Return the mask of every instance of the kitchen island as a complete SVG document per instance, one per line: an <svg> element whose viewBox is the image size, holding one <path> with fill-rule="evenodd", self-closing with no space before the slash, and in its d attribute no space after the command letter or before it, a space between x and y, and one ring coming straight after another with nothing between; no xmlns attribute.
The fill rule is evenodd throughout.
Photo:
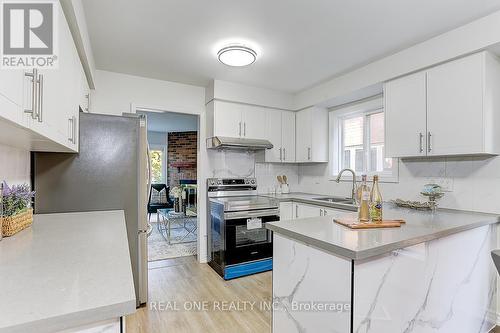
<svg viewBox="0 0 500 333"><path fill-rule="evenodd" d="M11 237L4 238L0 243L0 333L53 332L122 333L122 317L135 312L136 303L124 215L123 211L102 211L95 212L35 215L33 226Z"/></svg>
<svg viewBox="0 0 500 333"><path fill-rule="evenodd" d="M273 332L369 332L380 333L403 332L487 332L496 324L496 272L489 252L497 247L497 224L500 220L497 215L441 209L435 212L401 209L387 203L384 207L384 218L404 219L407 223L400 228L384 229L352 230L333 222L333 218L353 216L354 212L338 212L331 216L326 216L267 223L267 227L274 232L273 265Z"/></svg>

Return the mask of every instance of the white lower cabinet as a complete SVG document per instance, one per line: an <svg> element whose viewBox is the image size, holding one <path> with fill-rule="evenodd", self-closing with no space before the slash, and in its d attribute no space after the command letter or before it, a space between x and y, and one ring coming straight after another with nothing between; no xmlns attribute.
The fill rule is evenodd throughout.
<svg viewBox="0 0 500 333"><path fill-rule="evenodd" d="M322 206L293 202L280 202L280 220L286 220L306 218L326 216L334 216L348 212L346 210L330 208Z"/></svg>
<svg viewBox="0 0 500 333"><path fill-rule="evenodd" d="M122 326L120 318L113 319L104 321L92 324L82 326L71 329L57 332L59 333L125 333L125 326L122 332L121 326ZM123 318L123 327L125 323L125 321Z"/></svg>
<svg viewBox="0 0 500 333"><path fill-rule="evenodd" d="M281 202L279 207L280 211L280 221L288 220L292 220L294 217L293 203L291 202Z"/></svg>

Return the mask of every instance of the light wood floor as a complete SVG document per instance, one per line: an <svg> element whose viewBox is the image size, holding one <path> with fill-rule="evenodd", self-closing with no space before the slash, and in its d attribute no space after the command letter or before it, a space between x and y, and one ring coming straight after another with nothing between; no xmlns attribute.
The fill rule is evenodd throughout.
<svg viewBox="0 0 500 333"><path fill-rule="evenodd" d="M261 306L262 302L271 302L271 271L229 281L225 281L219 276L206 264L199 264L194 257L184 257L182 258L151 262L149 272L149 306L138 309L136 313L128 317L126 321L127 333L192 332L203 332L232 333L237 332L270 333L271 312ZM183 307L192 305L192 301L206 301L209 311L186 311ZM240 310L224 311L223 305L239 304ZM251 303L244 302L255 302L254 309L249 308ZM248 304L246 311L242 308L244 304ZM179 310L171 309L175 304Z"/></svg>

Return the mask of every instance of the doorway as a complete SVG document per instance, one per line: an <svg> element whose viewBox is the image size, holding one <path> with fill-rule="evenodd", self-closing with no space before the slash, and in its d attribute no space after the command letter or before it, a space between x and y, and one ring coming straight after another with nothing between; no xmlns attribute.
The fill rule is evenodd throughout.
<svg viewBox="0 0 500 333"><path fill-rule="evenodd" d="M147 248L147 261L151 262L197 255L197 238L198 216L197 198L198 194L197 183L198 176L197 163L198 140L199 134L198 115L142 110L136 112L146 116L147 122L151 181L147 211L148 211L148 221L150 225Z"/></svg>

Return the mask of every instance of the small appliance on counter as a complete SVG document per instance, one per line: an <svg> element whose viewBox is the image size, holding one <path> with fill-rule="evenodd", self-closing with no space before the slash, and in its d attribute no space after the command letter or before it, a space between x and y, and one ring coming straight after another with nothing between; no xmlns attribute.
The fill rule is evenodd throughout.
<svg viewBox="0 0 500 333"><path fill-rule="evenodd" d="M218 274L226 280L257 273L272 270L272 232L265 227L266 222L279 221L279 205L276 200L266 197L257 195L257 183L255 178L229 178L225 179L207 179L209 210L209 252L211 256L209 264Z"/></svg>

